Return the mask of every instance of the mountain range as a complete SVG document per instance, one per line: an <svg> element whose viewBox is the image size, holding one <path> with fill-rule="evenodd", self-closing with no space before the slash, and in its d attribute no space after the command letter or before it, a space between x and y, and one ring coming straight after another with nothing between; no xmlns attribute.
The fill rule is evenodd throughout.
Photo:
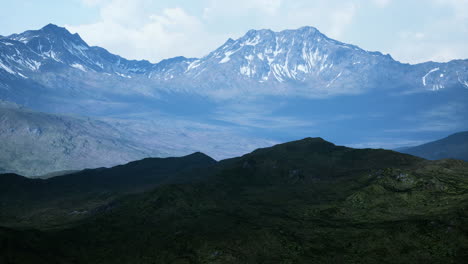
<svg viewBox="0 0 468 264"><path fill-rule="evenodd" d="M414 65L398 63L389 55L384 55L378 52L368 52L356 46L347 44L328 38L315 28L310 27L274 32L270 30L251 30L244 36L236 40L229 39L226 43L203 58L195 59L180 57L164 60L155 64L145 61L131 61L110 53L99 47L91 47L76 34L71 34L64 28L49 24L43 28L5 37L0 40L3 76L13 79L20 79L34 81L38 87L49 88L55 84L43 76L51 74L56 78L69 79L72 72L86 78L81 84L83 88L96 85L92 80L101 79L94 91L100 93L144 95L156 95L158 90L182 91L212 96L230 97L239 96L243 93L270 95L298 95L308 97L316 97L343 94L358 94L376 89L391 90L399 92L435 91L443 89L468 88L467 60L457 60L446 63L437 63L431 62ZM120 84L109 91L107 84L115 83L117 79ZM135 87L128 89L129 83L133 83ZM72 87L68 87L66 92L72 92Z"/></svg>
<svg viewBox="0 0 468 264"><path fill-rule="evenodd" d="M383 149L354 149L335 145L320 138L307 138L256 150L243 156L217 162L200 152L185 157L161 159L147 159L107 169L87 170L44 180L27 178L13 174L0 174L0 263L272 263L465 263L468 256L468 191L468 163L457 160L430 161L409 155Z"/></svg>
<svg viewBox="0 0 468 264"><path fill-rule="evenodd" d="M72 34L64 28L51 24L42 28L0 38L0 99L17 104L33 112L64 115L88 119L95 123L104 122L102 133L112 135L118 123L121 138L146 156L163 156L185 155L199 150L219 159L232 157L256 148L311 135L323 135L340 144L357 147L375 147L394 148L414 145L468 129L468 60L456 60L445 63L429 62L414 65L398 62L389 55L369 51L329 38L312 26L278 32L267 30L251 30L237 40L229 39L221 46L202 58L170 58L157 63L129 60L110 53L103 48L90 46L77 34ZM104 158L80 164L79 168L110 165ZM36 171L42 173L58 170L77 169L72 166L53 166ZM8 140L18 143L21 139L19 133L15 139L13 134ZM30 174L22 166L13 171ZM12 123L5 122L5 130L12 130ZM64 142L64 148L72 149L71 142ZM115 162L126 162L132 159L116 159ZM133 149L123 155L132 156ZM193 142L201 143L193 148Z"/></svg>

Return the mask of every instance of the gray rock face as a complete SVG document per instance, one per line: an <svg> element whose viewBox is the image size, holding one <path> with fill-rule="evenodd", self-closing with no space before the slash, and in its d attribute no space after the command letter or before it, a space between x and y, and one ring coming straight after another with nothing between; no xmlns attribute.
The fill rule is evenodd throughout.
<svg viewBox="0 0 468 264"><path fill-rule="evenodd" d="M0 110L0 141L2 145L0 155L0 166L6 172L13 172L31 176L36 176L55 171L66 170L77 170L90 167L112 166L151 155L156 156L156 152L138 145L126 137L117 129L107 123L83 118L69 117L35 112L19 108L2 106Z"/></svg>

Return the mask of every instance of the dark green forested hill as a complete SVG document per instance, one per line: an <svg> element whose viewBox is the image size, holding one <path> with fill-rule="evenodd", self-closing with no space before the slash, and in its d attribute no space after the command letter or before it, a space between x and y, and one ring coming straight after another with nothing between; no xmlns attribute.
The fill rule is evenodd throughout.
<svg viewBox="0 0 468 264"><path fill-rule="evenodd" d="M180 182L190 182L203 175L200 171L215 164L215 160L201 153L195 153L190 155L178 158L149 158L110 168L90 169L47 179L32 179L13 174L6 174L0 175L0 225L48 227L68 221L72 221L88 216L94 211L107 204L120 195L148 190L160 184Z"/></svg>
<svg viewBox="0 0 468 264"><path fill-rule="evenodd" d="M318 138L309 138L258 150L238 158L222 161L209 167L192 171L197 176L195 180L160 185L149 191L117 197L106 206L72 223L52 229L29 230L27 226L0 229L0 262L9 263L465 263L468 258L468 164L462 161L452 160L430 161L391 151L340 147ZM186 172L184 177L189 178L190 172Z"/></svg>

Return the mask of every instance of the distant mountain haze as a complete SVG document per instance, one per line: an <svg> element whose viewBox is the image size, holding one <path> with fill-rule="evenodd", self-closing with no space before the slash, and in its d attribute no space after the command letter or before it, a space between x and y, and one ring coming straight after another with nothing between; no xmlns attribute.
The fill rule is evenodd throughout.
<svg viewBox="0 0 468 264"><path fill-rule="evenodd" d="M417 156L432 160L447 159L449 158L454 159L458 159L468 161L468 131L460 132L449 136L445 138L417 146L403 148L398 150L403 153L406 153Z"/></svg>
<svg viewBox="0 0 468 264"><path fill-rule="evenodd" d="M445 63L428 62L413 65L401 63L379 52L371 52L327 37L317 29L309 26L277 32L269 30L251 30L238 39L230 39L218 48L201 58L174 57L155 63L144 61L128 60L98 47L89 46L78 34L72 34L64 28L51 24L42 28L0 38L0 99L20 105L33 112L71 116L89 121L79 125L61 126L59 138L69 138L58 145L51 140L56 136L44 136L40 140L29 132L21 134L25 139L23 144L0 157L0 170L35 176L51 172L113 165L117 163L150 156L164 157L185 155L199 150L217 159L237 156L257 148L308 136L323 136L345 146L396 148L401 146L416 145L434 138L468 129L468 60L455 60ZM79 135L79 130L94 123L101 129L90 129L89 137L103 136L101 147L105 149L119 146L122 152L106 156L90 151L89 159L72 155L84 155L77 149L79 137L67 137L62 134ZM13 131L16 123L26 122L25 127L37 128L31 118L22 119L25 115L11 115L11 119L2 123L4 131ZM30 145L36 141L49 147L50 153L38 157L38 153L47 149ZM57 158L57 162L51 157L65 148L71 153ZM21 141L5 132L2 140ZM25 168L26 156L33 159L31 168ZM78 119L69 119L72 124ZM95 149L96 143L89 147Z"/></svg>
<svg viewBox="0 0 468 264"><path fill-rule="evenodd" d="M203 128L196 127L189 130L175 127L169 128L150 122L141 121L137 122L95 119L71 115L62 115L39 112L0 101L0 173L16 173L27 176L43 176L47 178L64 170L79 170L87 168L109 167L128 162L149 157L183 156L202 148L213 154L225 153L220 157L231 156L243 153L257 147L270 145L271 142L259 139L245 140L231 131L199 131ZM207 138L224 138L228 138L234 142L227 143L224 151L217 150L219 143L218 139L208 143ZM231 152L225 152L229 147Z"/></svg>

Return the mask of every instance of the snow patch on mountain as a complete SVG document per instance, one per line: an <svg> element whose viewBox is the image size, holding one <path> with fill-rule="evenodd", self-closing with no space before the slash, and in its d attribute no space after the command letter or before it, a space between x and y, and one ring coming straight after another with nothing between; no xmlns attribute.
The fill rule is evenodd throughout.
<svg viewBox="0 0 468 264"><path fill-rule="evenodd" d="M341 72L333 79L332 78L332 82L331 80L327 85L327 88L331 86L342 74L342 72Z"/></svg>
<svg viewBox="0 0 468 264"><path fill-rule="evenodd" d="M422 77L422 82L425 87L427 85L426 80L427 77L432 73L440 70L440 68L438 67L433 69L432 69Z"/></svg>
<svg viewBox="0 0 468 264"><path fill-rule="evenodd" d="M4 64L0 61L0 69L2 69L11 74L15 74L17 73L10 68Z"/></svg>
<svg viewBox="0 0 468 264"><path fill-rule="evenodd" d="M234 50L236 51L229 51L224 54L224 58L218 62L221 64L226 63L230 61L230 56L238 51L239 50Z"/></svg>
<svg viewBox="0 0 468 264"><path fill-rule="evenodd" d="M190 69L194 69L200 66L201 64L201 60L197 60L195 61L190 64L189 65L187 69L187 71L192 70Z"/></svg>
<svg viewBox="0 0 468 264"><path fill-rule="evenodd" d="M25 79L28 79L28 77L19 72L17 74L21 77Z"/></svg>
<svg viewBox="0 0 468 264"><path fill-rule="evenodd" d="M256 36L252 39L247 40L245 43L241 44L243 46L247 45L248 46L255 46L260 43L260 36L258 35Z"/></svg>
<svg viewBox="0 0 468 264"><path fill-rule="evenodd" d="M74 68L78 69L84 72L88 72L87 71L83 65L76 63L69 65Z"/></svg>
<svg viewBox="0 0 468 264"><path fill-rule="evenodd" d="M122 73L116 72L115 73L115 74L121 77L130 79L133 78L129 75L126 75Z"/></svg>
<svg viewBox="0 0 468 264"><path fill-rule="evenodd" d="M435 91L445 88L443 85L439 84L434 84L432 87L432 91Z"/></svg>

